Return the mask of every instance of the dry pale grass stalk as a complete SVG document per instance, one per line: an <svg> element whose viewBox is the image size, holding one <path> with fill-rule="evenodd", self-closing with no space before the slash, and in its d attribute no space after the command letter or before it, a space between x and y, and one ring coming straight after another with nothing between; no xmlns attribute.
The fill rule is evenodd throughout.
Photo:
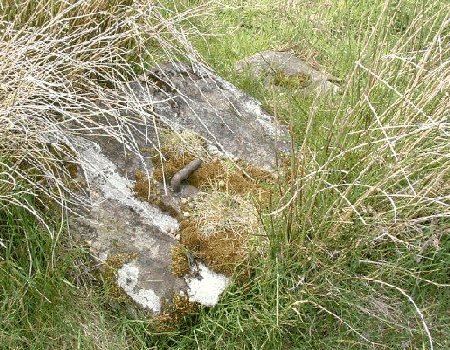
<svg viewBox="0 0 450 350"><path fill-rule="evenodd" d="M412 225L435 218L450 218L450 157L450 125L449 118L450 54L448 33L449 17L444 15L445 9L441 12L425 13L415 19L405 33L387 54L377 53L374 61L364 58L372 55L371 47L367 46L350 77L341 105L330 128L327 160L318 163L315 152L309 143L315 137L307 126L305 139L298 155L299 163L303 168L297 172L304 175L296 179L293 191L286 193L279 208L272 213L278 214L292 206L297 206L302 193L309 191L314 197L328 193L336 200L329 203L325 216L324 224L335 222L328 232L337 232L343 223L353 221L353 216L364 225L370 224L366 219L368 202L374 199L383 204L377 208L377 213L393 224ZM359 81L367 81L366 86L360 90L360 100L349 106L346 97ZM415 44L407 45L417 34L425 38L420 47ZM423 28L428 26L434 29L428 33L417 33L417 27ZM318 225L316 229L323 231L324 226ZM308 126L314 122L311 117Z"/></svg>
<svg viewBox="0 0 450 350"><path fill-rule="evenodd" d="M193 202L192 214L198 225L198 228L205 238L218 233L231 232L238 237L244 237L259 231L258 213L256 209L248 199L235 194L228 193L221 188L214 191L207 196L201 195Z"/></svg>
<svg viewBox="0 0 450 350"><path fill-rule="evenodd" d="M128 82L134 80L150 64L156 64L160 61L177 61L181 59L196 62L199 58L181 27L181 22L204 12L205 8L197 8L181 13L163 7L160 3L153 1L101 1L59 1L55 0L19 1L2 1L0 8L0 206L20 205L37 217L36 201L45 207L48 201L56 202L61 208L70 208L69 204L85 204L85 199L69 186L67 180L72 175L68 165L76 162L77 152L70 138L74 135L100 135L111 138L123 143L125 152L140 153L134 136L141 134L137 126L156 127L157 116L152 113L152 106L142 102L130 89ZM157 141L153 148L159 149L160 145Z"/></svg>

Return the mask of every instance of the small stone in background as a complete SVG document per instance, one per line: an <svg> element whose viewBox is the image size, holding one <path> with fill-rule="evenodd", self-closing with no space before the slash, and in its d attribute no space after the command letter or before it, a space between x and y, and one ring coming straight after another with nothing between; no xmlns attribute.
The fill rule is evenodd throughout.
<svg viewBox="0 0 450 350"><path fill-rule="evenodd" d="M264 51L237 62L235 67L238 72L245 72L247 69L254 77L264 77L266 87L272 87L298 88L298 90L306 95L322 95L329 92L335 93L339 92L339 86L331 81L338 80L327 74L321 72L315 69L306 62L288 52Z"/></svg>

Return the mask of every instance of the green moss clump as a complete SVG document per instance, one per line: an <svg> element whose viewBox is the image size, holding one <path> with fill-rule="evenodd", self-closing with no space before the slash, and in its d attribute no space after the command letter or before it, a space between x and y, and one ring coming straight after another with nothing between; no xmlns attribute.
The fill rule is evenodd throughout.
<svg viewBox="0 0 450 350"><path fill-rule="evenodd" d="M294 75L287 75L281 71L277 71L273 78L273 83L278 86L291 90L296 89L303 89L307 87L311 84L311 79L309 75L299 73Z"/></svg>

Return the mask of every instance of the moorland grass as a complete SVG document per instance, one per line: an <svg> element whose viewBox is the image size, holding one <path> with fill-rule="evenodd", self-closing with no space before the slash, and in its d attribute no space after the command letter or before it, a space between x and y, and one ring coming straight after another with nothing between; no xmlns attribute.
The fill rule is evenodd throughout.
<svg viewBox="0 0 450 350"><path fill-rule="evenodd" d="M209 3L210 14L200 20L191 19L183 22L187 32L196 33L192 28L213 36L190 37L193 43L207 62L222 75L262 101L266 107L292 126L294 146L289 170L274 189L272 206L260 212L270 249L263 256L256 248L249 268L237 269L234 281L216 307L201 310L170 331L161 331L145 318L131 318L125 313L110 308L100 284L93 282L79 271L88 260L86 252L63 239L52 241L29 214L8 204L2 212L0 277L2 293L0 346L7 348L156 349L444 349L450 347L448 333L449 326L450 196L450 128L448 112L449 60L449 6L443 1L327 1L309 2L256 0L250 1L224 0L219 4ZM288 89L282 93L265 88L260 80L234 72L234 64L240 59L265 49L288 50L341 80L341 94L324 98L304 97ZM189 9L203 1L179 1L167 3L167 13ZM57 256L54 264L48 256Z"/></svg>

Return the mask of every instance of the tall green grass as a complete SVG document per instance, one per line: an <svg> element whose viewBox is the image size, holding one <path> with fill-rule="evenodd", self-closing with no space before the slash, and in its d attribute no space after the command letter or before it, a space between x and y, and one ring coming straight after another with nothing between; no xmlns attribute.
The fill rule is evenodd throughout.
<svg viewBox="0 0 450 350"><path fill-rule="evenodd" d="M110 348L107 344L111 345L114 338L115 346L120 344L115 336L108 331L108 324L101 318L98 308L87 289L91 276L85 271L89 262L87 251L72 245L67 238L62 239L55 248L55 242L27 211L18 207L10 207L0 212L0 238L5 246L1 248L0 273L0 349L53 349L102 348L99 343L104 342L104 348ZM56 254L56 260L51 258ZM99 327L102 333L98 333Z"/></svg>
<svg viewBox="0 0 450 350"><path fill-rule="evenodd" d="M268 261L255 263L258 271L245 287L246 298L233 289L220 307L205 316L207 320L183 339L181 347L213 348L206 334L220 334L213 339L226 348L359 348L447 348L449 280L450 185L449 62L449 5L439 1L321 2L314 4L259 1L245 2L227 1L202 28L217 27L218 36L199 43L200 50L221 73L262 100L270 110L291 123L297 148L292 157L290 173L280 187L280 203L264 216L272 249ZM234 73L234 64L240 59L266 49L288 50L342 79L340 95L321 98L302 97L295 91L276 92L266 89L260 81Z"/></svg>

